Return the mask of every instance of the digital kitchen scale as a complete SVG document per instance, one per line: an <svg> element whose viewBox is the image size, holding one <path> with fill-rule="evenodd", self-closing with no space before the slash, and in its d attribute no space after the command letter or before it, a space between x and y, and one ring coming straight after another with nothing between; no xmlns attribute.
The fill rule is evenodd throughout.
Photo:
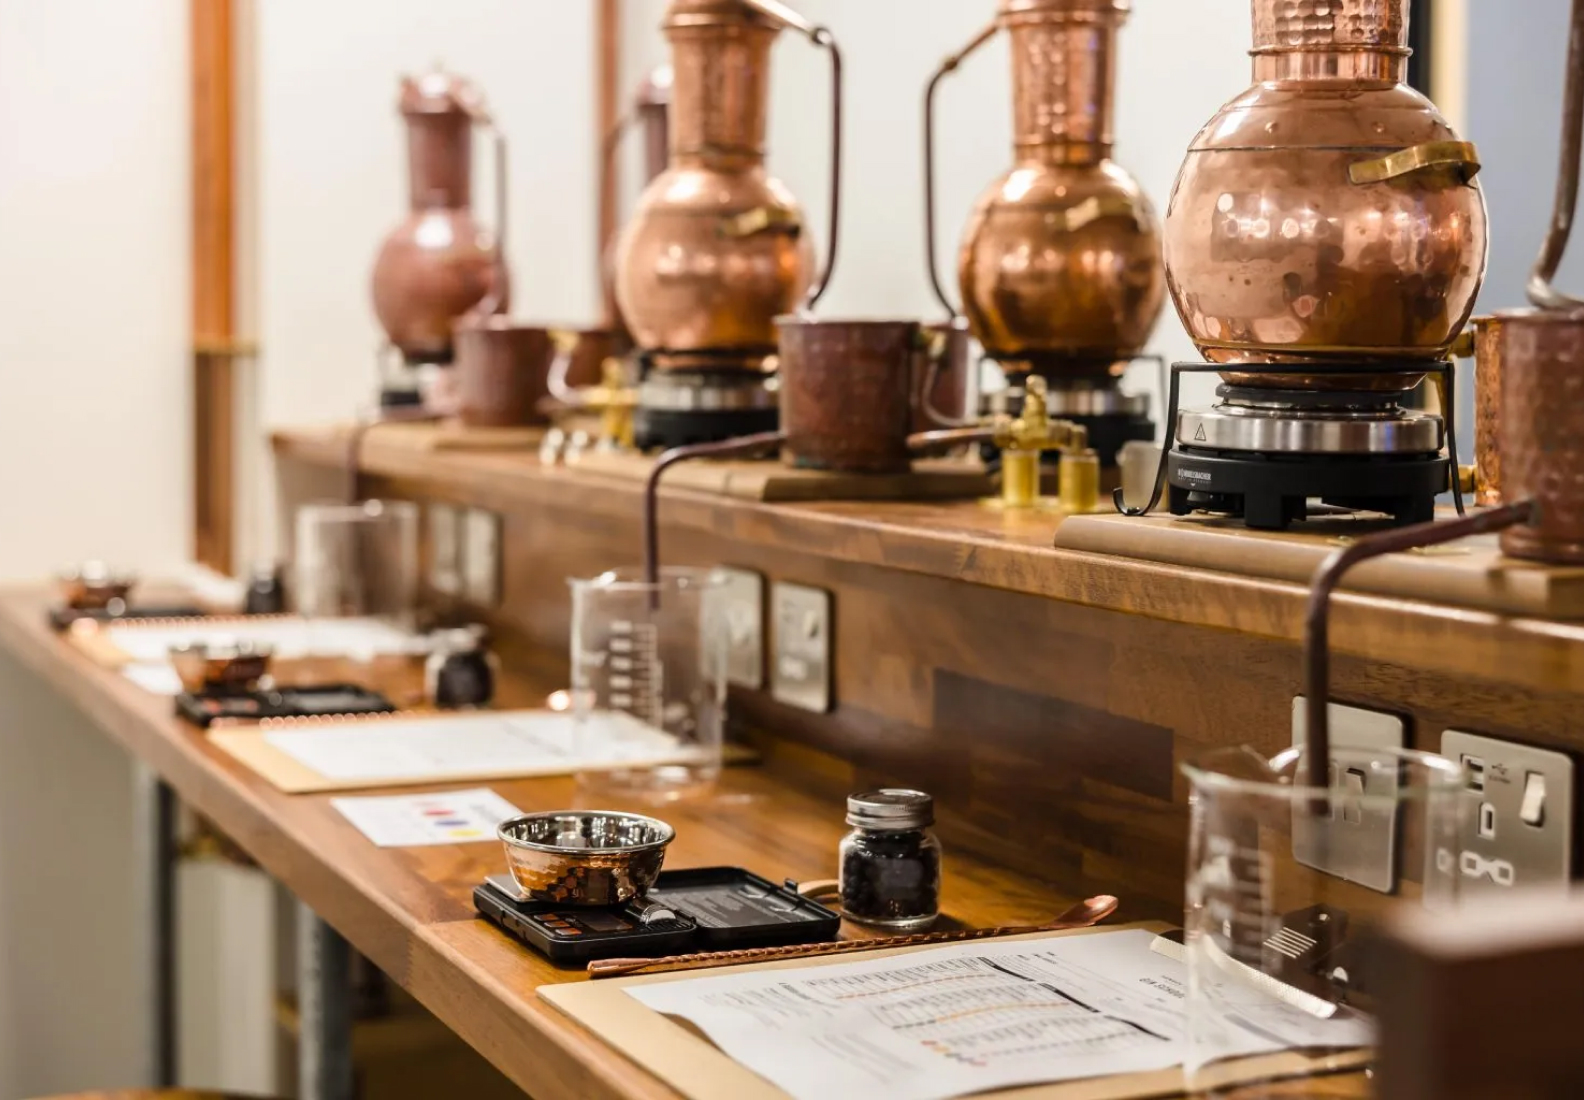
<svg viewBox="0 0 1584 1100"><path fill-rule="evenodd" d="M482 916L559 964L576 964L603 957L653 957L682 953L820 942L834 939L840 927L840 914L798 894L793 883L779 886L742 868L721 867L662 872L646 897L615 907L579 907L522 900L510 875L492 876L474 890L474 905Z"/></svg>

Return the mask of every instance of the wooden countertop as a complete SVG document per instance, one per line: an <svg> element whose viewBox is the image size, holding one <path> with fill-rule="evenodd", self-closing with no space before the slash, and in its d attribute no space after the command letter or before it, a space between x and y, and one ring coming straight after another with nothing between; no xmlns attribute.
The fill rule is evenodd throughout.
<svg viewBox="0 0 1584 1100"><path fill-rule="evenodd" d="M998 512L975 501L925 503L877 502L763 504L668 487L662 522L752 544L789 547L825 558L935 576L1170 621L1225 629L1294 642L1300 640L1307 587L1303 584L1053 547L1058 517ZM1484 611L1346 590L1334 598L1332 648L1362 658L1542 691L1576 691L1584 679L1584 624ZM500 508L526 503L558 506L612 521L633 522L641 487L634 481L572 468L544 467L532 451L424 451L375 431L362 443L360 469L396 481L403 489ZM321 467L345 465L347 455L345 427L279 431L272 436L277 455Z"/></svg>
<svg viewBox="0 0 1584 1100"><path fill-rule="evenodd" d="M505 869L494 843L407 849L377 849L329 805L329 795L285 795L206 742L202 732L172 716L168 699L151 695L93 662L45 625L47 596L38 589L0 589L0 642L21 665L52 685L125 749L164 778L188 806L212 820L276 878L536 1100L672 1099L678 1094L535 996L542 984L584 980L580 972L558 969L472 915L471 890L485 876ZM716 796L654 809L678 828L667 866L741 865L773 878L831 878L843 809L793 772L730 768ZM959 855L947 861L946 910L973 926L1047 920L1072 901L1015 875ZM569 779L494 782L488 785L525 811L576 805L575 784ZM524 679L503 689L507 701L525 702L558 685Z"/></svg>

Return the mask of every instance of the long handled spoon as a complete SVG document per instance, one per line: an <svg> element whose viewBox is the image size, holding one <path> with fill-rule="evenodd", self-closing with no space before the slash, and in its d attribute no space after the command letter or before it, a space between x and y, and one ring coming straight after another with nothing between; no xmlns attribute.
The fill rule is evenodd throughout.
<svg viewBox="0 0 1584 1100"><path fill-rule="evenodd" d="M1087 928L1111 916L1119 905L1118 898L1108 895L1097 895L1077 903L1049 923L1030 926L1004 926L985 929L931 933L764 948L703 952L656 958L616 958L590 961L587 968L590 978L600 978L691 969L699 969L778 960L858 952L877 949L949 943L1016 935Z"/></svg>

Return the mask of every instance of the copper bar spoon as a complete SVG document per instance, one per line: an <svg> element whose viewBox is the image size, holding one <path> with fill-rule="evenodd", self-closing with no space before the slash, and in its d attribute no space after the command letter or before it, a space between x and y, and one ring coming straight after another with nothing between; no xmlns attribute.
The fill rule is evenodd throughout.
<svg viewBox="0 0 1584 1100"><path fill-rule="evenodd" d="M703 952L656 958L616 958L591 961L586 968L591 979L692 969L701 969L795 958L813 957L878 949L949 943L1033 933L1070 930L1091 927L1112 915L1118 907L1118 898L1108 895L1098 895L1078 902L1049 923L1029 926L1004 926L984 929L907 935L766 948Z"/></svg>

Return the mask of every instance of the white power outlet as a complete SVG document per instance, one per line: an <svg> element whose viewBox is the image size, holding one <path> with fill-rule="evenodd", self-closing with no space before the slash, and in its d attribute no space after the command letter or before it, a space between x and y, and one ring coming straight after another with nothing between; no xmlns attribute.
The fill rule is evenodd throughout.
<svg viewBox="0 0 1584 1100"><path fill-rule="evenodd" d="M435 502L428 506L429 562L429 585L434 591L447 596L459 596L462 588L461 567L461 543L462 527L460 512L452 505Z"/></svg>
<svg viewBox="0 0 1584 1100"><path fill-rule="evenodd" d="M1554 887L1561 891L1569 888L1573 867L1574 761L1567 754L1450 729L1442 735L1441 753L1466 767L1478 803L1467 821L1461 824L1458 852L1437 851L1436 859L1446 870L1457 867L1461 893L1498 893L1517 887Z"/></svg>
<svg viewBox="0 0 1584 1100"><path fill-rule="evenodd" d="M471 508L464 513L462 548L462 589L464 598L473 606L485 608L493 607L499 602L501 565L500 516L485 509Z"/></svg>
<svg viewBox="0 0 1584 1100"><path fill-rule="evenodd" d="M1332 789L1357 795L1355 800L1343 793L1333 797L1333 816L1320 818L1302 809L1295 809L1292 827L1294 858L1305 865L1383 893L1393 893L1397 888L1399 815L1391 807L1399 785L1396 768L1346 767L1331 760ZM1406 723L1395 715L1331 703L1327 710L1332 748L1366 754L1401 749L1406 745ZM1293 745L1305 744L1304 697L1294 698L1292 713Z"/></svg>

